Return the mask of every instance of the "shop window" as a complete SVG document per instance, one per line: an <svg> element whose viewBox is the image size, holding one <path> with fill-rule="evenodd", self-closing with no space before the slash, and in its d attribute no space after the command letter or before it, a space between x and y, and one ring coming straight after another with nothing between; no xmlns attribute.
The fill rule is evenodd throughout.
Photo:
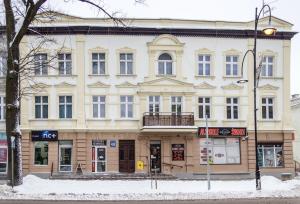
<svg viewBox="0 0 300 204"><path fill-rule="evenodd" d="M184 161L184 144L172 144L172 161Z"/></svg>
<svg viewBox="0 0 300 204"><path fill-rule="evenodd" d="M34 163L36 165L48 165L48 142L36 142L35 145Z"/></svg>
<svg viewBox="0 0 300 204"><path fill-rule="evenodd" d="M8 152L7 147L6 134L4 133L0 133L0 174L4 174L7 173L7 160Z"/></svg>
<svg viewBox="0 0 300 204"><path fill-rule="evenodd" d="M101 172L105 172L106 170L107 157L106 144L107 143L106 140L93 140L92 143L92 172L98 173Z"/></svg>
<svg viewBox="0 0 300 204"><path fill-rule="evenodd" d="M209 159L212 165L213 164L240 164L240 139L238 138L210 138L208 139L208 143L207 145L206 138L200 138L200 164L207 164L207 152L209 155Z"/></svg>
<svg viewBox="0 0 300 204"><path fill-rule="evenodd" d="M258 147L258 158L259 166L264 167L282 167L284 166L283 155L283 151L282 144L259 144Z"/></svg>
<svg viewBox="0 0 300 204"><path fill-rule="evenodd" d="M59 171L62 172L71 172L72 170L72 141L59 141Z"/></svg>

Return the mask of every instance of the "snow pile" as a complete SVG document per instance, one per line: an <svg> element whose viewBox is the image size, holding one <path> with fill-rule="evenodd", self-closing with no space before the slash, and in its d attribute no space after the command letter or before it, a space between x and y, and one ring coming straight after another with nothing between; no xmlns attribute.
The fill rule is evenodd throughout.
<svg viewBox="0 0 300 204"><path fill-rule="evenodd" d="M158 189L154 189L154 181L151 189L151 180L63 180L54 180L42 179L32 175L29 175L24 178L24 184L14 188L13 192L10 187L4 185L0 186L0 199L10 198L19 199L64 199L113 200L153 200L176 199L205 199L228 198L243 198L266 197L295 197L300 196L300 180L296 179L284 182L272 176L262 176L262 191L256 191L255 186L255 180L227 181L211 181L211 191L207 190L207 181L183 181L179 180L165 181L158 181Z"/></svg>

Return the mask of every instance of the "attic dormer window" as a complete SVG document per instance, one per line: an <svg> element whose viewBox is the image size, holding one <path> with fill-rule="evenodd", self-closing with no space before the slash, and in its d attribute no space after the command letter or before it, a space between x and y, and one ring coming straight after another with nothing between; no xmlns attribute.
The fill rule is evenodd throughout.
<svg viewBox="0 0 300 204"><path fill-rule="evenodd" d="M158 74L161 75L173 75L173 62L172 58L169 54L165 53L164 53L160 55L158 59Z"/></svg>

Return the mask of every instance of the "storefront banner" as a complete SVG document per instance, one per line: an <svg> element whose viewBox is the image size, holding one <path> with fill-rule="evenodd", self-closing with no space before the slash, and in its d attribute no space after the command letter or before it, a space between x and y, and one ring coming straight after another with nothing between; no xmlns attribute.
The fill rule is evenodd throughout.
<svg viewBox="0 0 300 204"><path fill-rule="evenodd" d="M58 131L49 130L46 130L42 131L32 131L31 135L32 139L32 141L58 141Z"/></svg>
<svg viewBox="0 0 300 204"><path fill-rule="evenodd" d="M209 127L208 130L208 135L211 136L245 136L247 135L247 131L246 128L241 128L223 127ZM206 127L199 127L198 130L198 136L201 137L206 136Z"/></svg>
<svg viewBox="0 0 300 204"><path fill-rule="evenodd" d="M107 141L105 140L92 140L92 146L106 146L107 145Z"/></svg>

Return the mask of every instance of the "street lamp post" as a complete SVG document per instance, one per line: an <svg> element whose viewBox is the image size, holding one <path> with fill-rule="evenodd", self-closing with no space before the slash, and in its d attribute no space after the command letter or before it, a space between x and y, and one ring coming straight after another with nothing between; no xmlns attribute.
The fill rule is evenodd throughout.
<svg viewBox="0 0 300 204"><path fill-rule="evenodd" d="M254 67L254 78L253 82L254 88L253 93L254 91L254 126L255 144L256 164L255 172L256 184L256 188L257 190L261 190L261 178L258 160L258 151L257 130L257 80L259 80L257 75L258 71L256 59L257 55L257 44L258 26L259 18L261 14L264 10L266 7L269 11L269 23L268 27L267 27L262 30L265 35L274 35L276 31L276 29L275 28L271 26L271 9L269 5L265 4L264 4L258 14L258 8L255 9L255 18L254 39L254 46L252 50L248 50L245 54L243 58L242 65L242 70L241 70L243 73L243 66L244 60L247 54L250 52L253 54L254 62L253 69ZM238 83L245 83L249 81L244 79L243 79L238 81Z"/></svg>

